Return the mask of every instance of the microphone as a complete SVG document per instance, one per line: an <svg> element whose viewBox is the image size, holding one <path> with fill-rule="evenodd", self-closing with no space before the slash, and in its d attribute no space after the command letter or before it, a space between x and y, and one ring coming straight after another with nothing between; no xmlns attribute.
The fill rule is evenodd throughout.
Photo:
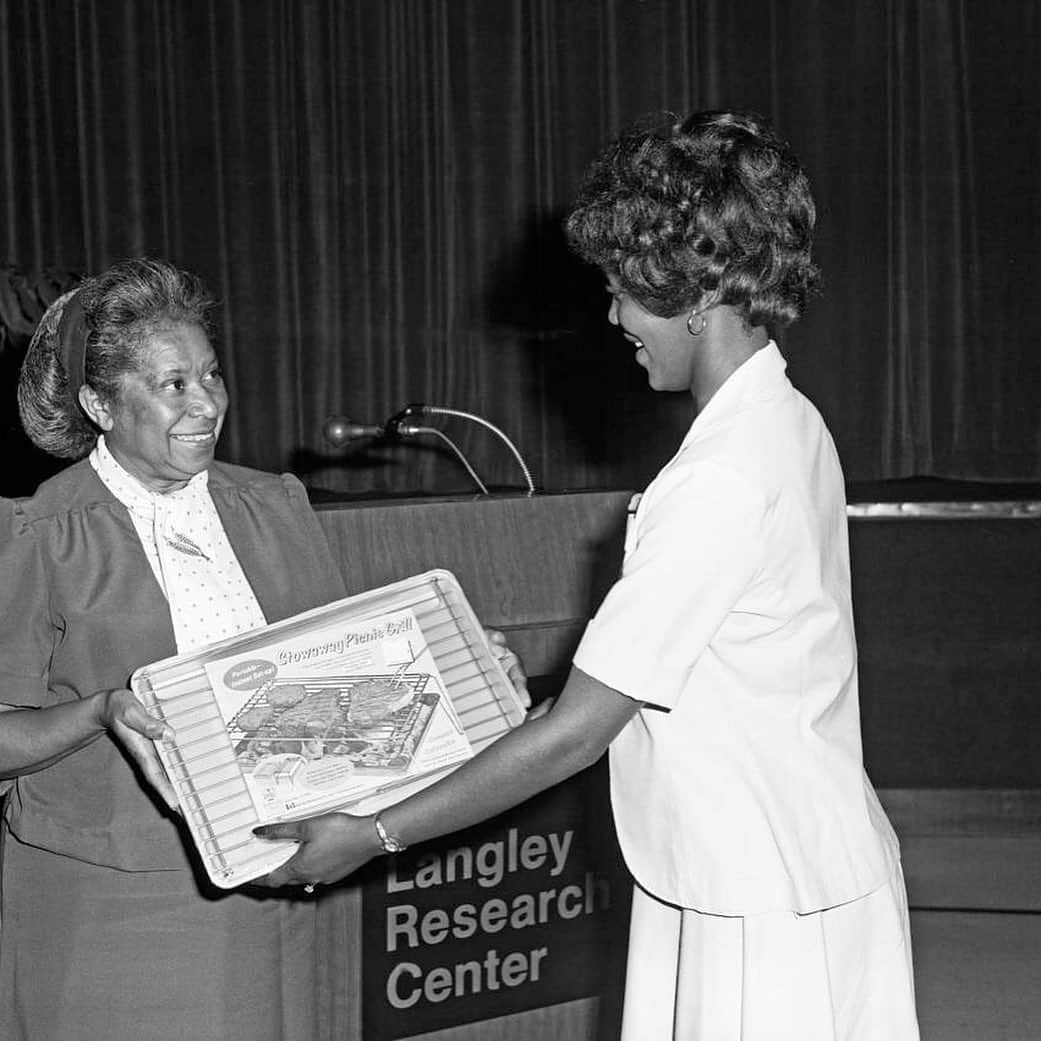
<svg viewBox="0 0 1041 1041"><path fill-rule="evenodd" d="M400 438L422 435L433 435L445 442L455 453L483 494L488 494L488 490L458 447L440 430L434 427L416 424L415 420L424 416L440 415L465 419L479 424L492 432L504 442L513 455L523 473L529 495L535 494L535 486L530 471L516 447L503 431L488 421L472 413L440 406L417 403L411 403L389 417L383 425L360 424L344 416L331 416L323 423L323 435L328 442L337 447L342 447L351 441L364 438L392 441Z"/></svg>
<svg viewBox="0 0 1041 1041"><path fill-rule="evenodd" d="M377 425L369 424L360 424L347 417L336 415L328 418L323 425L323 435L325 440L336 447L343 447L351 441L366 438L379 438L384 436L385 428Z"/></svg>

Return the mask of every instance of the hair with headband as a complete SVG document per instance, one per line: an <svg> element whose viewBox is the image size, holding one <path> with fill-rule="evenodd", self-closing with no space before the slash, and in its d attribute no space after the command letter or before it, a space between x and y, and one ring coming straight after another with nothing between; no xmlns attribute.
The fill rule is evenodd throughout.
<svg viewBox="0 0 1041 1041"><path fill-rule="evenodd" d="M83 308L83 294L77 289L67 299L62 310L58 330L58 344L60 357L65 373L71 398L77 402L79 388L86 383L86 358L89 330Z"/></svg>
<svg viewBox="0 0 1041 1041"><path fill-rule="evenodd" d="M196 325L210 333L209 316L214 300L196 277L164 261L140 258L120 262L56 300L43 316L33 336L21 370L18 388L19 411L24 429L36 446L60 458L78 459L90 453L99 432L79 405L79 390L86 383L107 401L117 401L125 375L139 368L141 347L153 333L177 324Z"/></svg>

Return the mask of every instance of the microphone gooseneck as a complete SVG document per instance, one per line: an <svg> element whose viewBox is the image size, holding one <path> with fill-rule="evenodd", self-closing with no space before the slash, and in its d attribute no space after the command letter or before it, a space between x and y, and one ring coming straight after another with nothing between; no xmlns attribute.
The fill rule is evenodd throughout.
<svg viewBox="0 0 1041 1041"><path fill-rule="evenodd" d="M453 452L478 487L481 493L485 495L490 494L488 488L476 472L456 443L441 430L433 427L411 427L406 432L411 435L427 434L436 437L447 445Z"/></svg>
<svg viewBox="0 0 1041 1041"><path fill-rule="evenodd" d="M446 407L429 405L409 405L408 409L417 408L422 409L426 414L451 416L466 419L477 423L494 433L505 443L517 462L524 476L529 495L534 494L535 488L531 473L519 451L509 437L498 427L481 417L471 413Z"/></svg>

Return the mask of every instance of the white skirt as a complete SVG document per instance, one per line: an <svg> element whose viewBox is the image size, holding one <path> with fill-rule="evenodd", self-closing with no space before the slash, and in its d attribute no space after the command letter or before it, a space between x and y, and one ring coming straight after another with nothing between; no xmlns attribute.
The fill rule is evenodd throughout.
<svg viewBox="0 0 1041 1041"><path fill-rule="evenodd" d="M886 885L858 900L809 915L781 912L745 917L723 917L675 907L658 900L638 887L634 891L621 1041L918 1041L908 913L903 878L899 871Z"/></svg>

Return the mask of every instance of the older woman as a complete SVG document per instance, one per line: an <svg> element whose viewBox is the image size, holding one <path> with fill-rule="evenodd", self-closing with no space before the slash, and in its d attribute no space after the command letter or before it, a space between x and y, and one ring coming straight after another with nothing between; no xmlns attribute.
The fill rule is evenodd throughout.
<svg viewBox="0 0 1041 1041"><path fill-rule="evenodd" d="M612 799L620 842L635 882L623 1031L625 1041L914 1041L917 1037L907 911L897 841L863 769L843 477L831 438L818 412L791 384L770 330L798 318L818 276L810 255L815 210L806 177L788 147L758 118L738 113L702 113L625 133L595 161L567 227L574 248L604 271L611 300L608 319L620 329L654 390L689 393L695 418L678 451L646 490L627 535L624 570L582 638L566 687L550 710L530 719L440 784L369 819L335 814L260 831L302 840L301 850L270 881L338 877L374 856L492 815L592 763L610 745Z"/></svg>
<svg viewBox="0 0 1041 1041"><path fill-rule="evenodd" d="M0 1038L123 1041L171 1038L299 1041L315 1035L314 901L214 892L196 874L178 820L134 773L143 764L152 784L169 793L146 742L163 730L124 689L134 668L344 596L340 575L299 481L213 461L229 398L206 328L211 301L196 279L160 261L134 260L117 265L56 301L39 325L23 367L18 396L25 429L40 448L76 461L24 501L5 502L0 513L0 703L0 778L13 779L4 818L0 970Z"/></svg>

